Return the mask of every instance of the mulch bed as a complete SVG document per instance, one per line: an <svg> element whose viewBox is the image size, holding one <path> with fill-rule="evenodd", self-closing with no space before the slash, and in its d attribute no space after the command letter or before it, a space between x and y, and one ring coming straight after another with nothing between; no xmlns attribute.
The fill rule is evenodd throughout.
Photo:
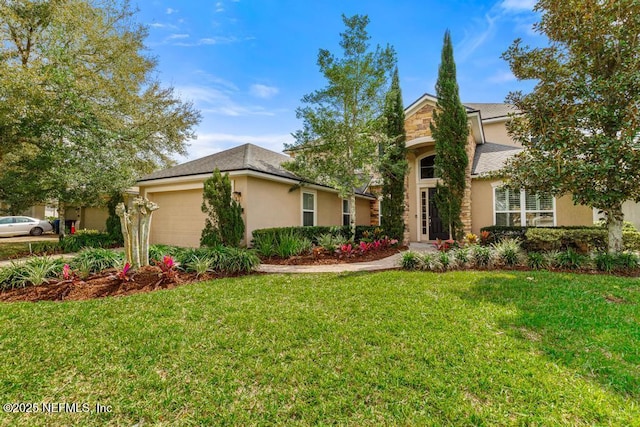
<svg viewBox="0 0 640 427"><path fill-rule="evenodd" d="M112 296L116 297L154 291L160 289L170 289L190 283L218 278L234 276L211 273L198 276L193 273L176 272L175 276L171 278L163 278L161 270L156 266L141 267L131 276L129 281L124 281L117 277L117 270L107 270L97 275L91 276L84 280L79 279L67 280L51 280L47 283L41 285L15 289L0 293L0 302L7 302L28 301L32 302L41 301L78 301Z"/></svg>
<svg viewBox="0 0 640 427"><path fill-rule="evenodd" d="M322 252L317 252L309 255L297 256L286 258L272 257L260 259L263 264L286 265L326 265L352 263L367 262L378 260L391 256L407 249L406 247L394 247L375 251L369 251L363 254L356 254L350 257L339 257L334 254L330 254Z"/></svg>

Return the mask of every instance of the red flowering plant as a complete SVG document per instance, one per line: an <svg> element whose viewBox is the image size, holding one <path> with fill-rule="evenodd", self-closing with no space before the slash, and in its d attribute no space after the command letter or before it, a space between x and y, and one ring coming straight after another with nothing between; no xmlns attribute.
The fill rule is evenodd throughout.
<svg viewBox="0 0 640 427"><path fill-rule="evenodd" d="M343 244L337 249L336 250L336 254L337 254L339 258L345 257L348 258L352 257L356 255L359 249L359 247L354 247L354 245L350 243L345 243L347 244Z"/></svg>
<svg viewBox="0 0 640 427"><path fill-rule="evenodd" d="M76 273L72 270L69 264L64 264L62 271L62 277L64 281L71 281L77 278L77 277Z"/></svg>
<svg viewBox="0 0 640 427"><path fill-rule="evenodd" d="M128 263L126 263L123 268L122 270L117 273L117 277L124 282L128 282L132 279L130 274L131 272L131 265Z"/></svg>
<svg viewBox="0 0 640 427"><path fill-rule="evenodd" d="M167 279L171 280L175 277L177 273L176 268L176 264L173 258L169 255L165 255L161 261L154 261L154 264L161 269L163 279Z"/></svg>
<svg viewBox="0 0 640 427"><path fill-rule="evenodd" d="M434 244L437 250L441 252L447 252L452 249L461 247L459 243L453 239L449 239L445 240L437 239L437 240Z"/></svg>
<svg viewBox="0 0 640 427"><path fill-rule="evenodd" d="M490 232L485 230L486 231L482 231L480 236L481 242L484 245L486 245L488 240L490 236Z"/></svg>

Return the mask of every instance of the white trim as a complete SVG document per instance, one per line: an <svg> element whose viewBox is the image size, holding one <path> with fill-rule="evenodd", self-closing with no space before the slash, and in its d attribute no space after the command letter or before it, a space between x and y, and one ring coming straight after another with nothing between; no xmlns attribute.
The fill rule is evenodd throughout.
<svg viewBox="0 0 640 427"><path fill-rule="evenodd" d="M425 136L423 137L419 137L407 142L406 143L406 148L414 148L420 145L429 143L433 143L436 141L430 136Z"/></svg>
<svg viewBox="0 0 640 427"><path fill-rule="evenodd" d="M349 199L347 199L341 198L341 205L340 203L341 211L341 220L343 227L344 225L344 216L347 215L349 216L349 223L345 225L349 225L350 225L351 210L349 204ZM344 202L347 202L347 207L348 211L346 213L344 210Z"/></svg>
<svg viewBox="0 0 640 427"><path fill-rule="evenodd" d="M493 225L496 225L497 221L497 214L499 213L503 214L516 213L520 213L520 226L525 227L527 226L526 222L527 220L526 216L527 212L532 212L553 213L553 227L557 226L557 220L556 197L552 196L552 210L526 210L526 190L522 189L520 191L520 206L519 210L512 210L496 212L496 190L502 187L499 182L492 183L492 197L493 221ZM517 226L516 224L511 226Z"/></svg>
<svg viewBox="0 0 640 427"><path fill-rule="evenodd" d="M309 194L313 195L313 200L314 204L313 209L313 226L317 226L317 199L318 199L317 195L317 191L314 190L302 189L300 199L300 209L301 207L300 216L300 222L301 226L304 226L304 211L305 213L304 204L304 194Z"/></svg>
<svg viewBox="0 0 640 427"><path fill-rule="evenodd" d="M424 94L408 107L405 110L405 119L412 115L420 109L424 104L427 101L435 107L437 103L437 97L428 94Z"/></svg>

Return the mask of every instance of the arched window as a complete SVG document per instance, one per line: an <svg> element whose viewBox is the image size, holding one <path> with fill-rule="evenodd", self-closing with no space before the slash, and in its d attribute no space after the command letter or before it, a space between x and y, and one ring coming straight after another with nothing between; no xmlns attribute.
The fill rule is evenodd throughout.
<svg viewBox="0 0 640 427"><path fill-rule="evenodd" d="M427 179L435 177L435 171L434 167L435 159L435 155L431 155L423 158L420 162L420 179Z"/></svg>

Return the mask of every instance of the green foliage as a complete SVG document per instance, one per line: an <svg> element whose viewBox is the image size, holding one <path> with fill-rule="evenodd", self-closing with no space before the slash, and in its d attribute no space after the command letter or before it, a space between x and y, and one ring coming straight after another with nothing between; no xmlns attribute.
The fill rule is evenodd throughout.
<svg viewBox="0 0 640 427"><path fill-rule="evenodd" d="M275 255L275 248L277 244L277 238L275 233L266 232L264 233L254 233L253 247L258 255L262 257L271 257Z"/></svg>
<svg viewBox="0 0 640 427"><path fill-rule="evenodd" d="M199 255L194 255L184 266L184 271L195 272L198 277L208 272L212 272L214 267L214 263L211 258L203 257L197 256Z"/></svg>
<svg viewBox="0 0 640 427"><path fill-rule="evenodd" d="M547 261L544 255L538 252L527 252L527 266L531 269L536 270L543 269L547 267Z"/></svg>
<svg viewBox="0 0 640 427"><path fill-rule="evenodd" d="M436 176L440 178L436 188L435 202L443 223L448 230L451 238L460 240L463 235L463 227L461 219L461 212L466 184L466 174L469 161L466 151L469 133L468 122L466 110L460 100L456 74L456 68L450 34L448 29L445 33L436 87L437 103L430 126L435 145L436 154L434 167Z"/></svg>
<svg viewBox="0 0 640 427"><path fill-rule="evenodd" d="M252 231L254 236L253 246L256 246L256 239L260 239L267 234L271 234L276 241L279 240L281 235L285 235L291 233L301 238L308 238L313 244L318 244L318 238L323 235L330 234L336 237L344 239L351 240L351 231L349 226L317 226L313 227L287 227L260 229ZM372 236L377 235L381 236L385 235L385 231L376 226L357 226L354 241L360 241L365 239L367 235Z"/></svg>
<svg viewBox="0 0 640 427"><path fill-rule="evenodd" d="M312 248L312 244L310 240L304 237L300 237L291 232L289 233L281 234L277 240L274 249L275 255L281 258L288 258L292 256L296 256L309 253Z"/></svg>
<svg viewBox="0 0 640 427"><path fill-rule="evenodd" d="M401 254L400 261L400 265L402 269L411 271L420 269L421 263L421 258L419 252L410 251L406 251Z"/></svg>
<svg viewBox="0 0 640 427"><path fill-rule="evenodd" d="M324 48L319 51L317 63L328 84L324 87L304 96L302 101L305 105L297 109L297 117L303 121L303 128L294 133L295 143L286 145L287 149L296 151L295 158L283 166L307 181L323 183L338 190L341 197L349 200L351 213L351 229L355 229L355 190L369 183L370 177L378 162L378 143L383 140L384 106L389 74L395 64L395 53L391 47L370 49L369 38L366 28L370 19L365 15L356 15L350 17L342 16L346 29L341 35L340 47L343 51L343 57L337 57Z"/></svg>
<svg viewBox="0 0 640 427"><path fill-rule="evenodd" d="M629 271L637 270L640 265L640 259L637 254L627 252L613 253L600 252L595 254L593 261L597 269L604 272Z"/></svg>
<svg viewBox="0 0 640 427"><path fill-rule="evenodd" d="M185 249L173 248L173 253L182 270L194 272L201 275L205 271L214 271L223 274L235 274L248 273L252 271L259 265L260 261L254 251L241 248L218 246Z"/></svg>
<svg viewBox="0 0 640 427"><path fill-rule="evenodd" d="M450 251L450 255L456 260L456 265L459 267L467 267L471 261L471 249L468 247L463 247L461 248L457 248Z"/></svg>
<svg viewBox="0 0 640 427"><path fill-rule="evenodd" d="M508 163L505 171L514 186L560 195L571 194L574 202L598 209L606 215L609 232L608 251L622 251L622 204L627 200L640 200L640 155L637 138L640 131L640 96L637 71L640 67L637 42L640 35L640 21L627 18L640 15L640 2L596 2L589 0L562 2L544 0L536 3L542 19L533 28L549 40L549 47L530 48L517 39L503 55L517 79L537 81L532 93L511 93L507 99L524 114L514 118L508 128L512 137L527 148Z"/></svg>
<svg viewBox="0 0 640 427"><path fill-rule="evenodd" d="M0 268L0 289L6 290L20 287L33 286L37 286L48 282L49 279L54 278L59 275L62 270L64 263L61 259L48 257L33 257L22 263L18 263L12 262L9 267Z"/></svg>
<svg viewBox="0 0 640 427"><path fill-rule="evenodd" d="M515 266L519 264L522 256L522 252L521 241L517 239L505 239L497 243L492 244L492 248L494 252L494 259L497 264L507 266Z"/></svg>
<svg viewBox="0 0 640 427"><path fill-rule="evenodd" d="M170 88L162 88L154 78L156 61L145 54L146 29L135 22L134 13L128 1L110 0L91 2L80 0L63 1L5 1L0 3L0 89L0 133L3 139L0 154L0 199L5 199L15 206L18 201L33 203L53 198L60 202L60 216L64 215L64 205L99 205L104 196L128 187L141 175L171 163L171 154L184 154L185 143L193 137L192 129L201 118L190 104L181 102Z"/></svg>
<svg viewBox="0 0 640 427"><path fill-rule="evenodd" d="M446 270L447 266L443 264L443 260L448 264L448 254L443 252L434 253L426 252L420 255L420 266L421 270L426 271L433 271L437 272ZM442 254L446 254L444 258L442 256Z"/></svg>
<svg viewBox="0 0 640 427"><path fill-rule="evenodd" d="M117 192L112 194L108 202L107 203L108 217L106 221L106 232L113 241L119 246L124 244L124 239L122 234L122 230L120 218L116 213L116 208L119 203L124 203L124 198L121 192Z"/></svg>
<svg viewBox="0 0 640 427"><path fill-rule="evenodd" d="M629 229L623 229L623 245L625 249L633 251L640 252L640 232L634 229L633 230Z"/></svg>
<svg viewBox="0 0 640 427"><path fill-rule="evenodd" d="M482 268L486 268L491 267L493 257L492 248L488 246L474 245L471 248L471 258L472 264L476 267Z"/></svg>
<svg viewBox="0 0 640 427"><path fill-rule="evenodd" d="M149 256L150 260L161 260L164 256L168 255L169 256L178 258L180 254L185 250L179 247L175 246L160 244L156 244L154 245L150 245L149 250Z"/></svg>
<svg viewBox="0 0 640 427"><path fill-rule="evenodd" d="M574 270L579 269L585 266L588 262L589 258L576 252L570 248L565 251L559 252L556 257L556 263L558 268Z"/></svg>
<svg viewBox="0 0 640 427"><path fill-rule="evenodd" d="M404 185L405 177L408 171L407 152L405 143L406 137L404 123L405 119L404 108L397 67L396 66L392 79L391 87L386 97L384 112L386 141L381 154L380 171L383 180L381 214L381 227L386 230L390 238L403 242L405 227L404 221L405 203L405 190Z"/></svg>
<svg viewBox="0 0 640 427"><path fill-rule="evenodd" d="M203 246L214 246L218 244L222 244L228 246L238 247L244 235L245 227L244 221L242 217L242 208L239 202L232 198L231 189L231 181L227 172L223 176L217 167L213 172L212 176L204 182L202 210L207 216L205 220L205 226L202 231L200 243Z"/></svg>
<svg viewBox="0 0 640 427"><path fill-rule="evenodd" d="M115 251L110 249L98 248L84 248L70 261L70 266L81 271L83 276L103 271L104 270L112 268L118 268L124 265L124 253L120 251Z"/></svg>
<svg viewBox="0 0 640 427"><path fill-rule="evenodd" d="M222 273L233 274L250 273L260 264L260 260L254 251L241 248L227 247L219 265L219 268Z"/></svg>
<svg viewBox="0 0 640 427"><path fill-rule="evenodd" d="M108 233L100 232L96 230L79 230L74 234L70 234L60 238L59 243L60 249L64 252L76 252L83 248L109 248L118 246L118 242L114 241L112 237Z"/></svg>

